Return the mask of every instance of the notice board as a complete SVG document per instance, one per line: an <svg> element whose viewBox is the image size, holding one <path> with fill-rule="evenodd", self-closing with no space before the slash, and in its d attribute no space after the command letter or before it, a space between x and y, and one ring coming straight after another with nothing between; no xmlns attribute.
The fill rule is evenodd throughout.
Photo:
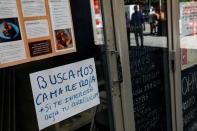
<svg viewBox="0 0 197 131"><path fill-rule="evenodd" d="M0 68L19 64L27 62L32 61L38 60L54 56L70 53L76 51L74 31L70 5L70 0L9 0L1 0L0 3Z"/></svg>
<svg viewBox="0 0 197 131"><path fill-rule="evenodd" d="M22 64L15 66L9 67L9 69L14 69L16 73L15 72L16 83L15 85L17 90L16 95L17 100L16 103L17 107L16 108L17 112L16 123L16 128L20 131L37 131L39 130L37 118L34 103L32 92L32 88L30 82L29 74L30 74L48 69L50 69L64 65L66 65L94 57L95 61L101 60L102 52L100 46L96 46L94 40L94 36L92 22L91 11L91 7L90 0L70 0L71 9L72 15L73 25L75 36L76 48L76 52L56 56L41 60L29 62L24 64ZM97 66L96 71L97 69L97 78L99 82L104 78L103 73L102 66ZM44 131L52 130L56 127L52 125L42 130ZM69 119L64 121L59 124L66 124ZM76 115L81 117L81 114Z"/></svg>
<svg viewBox="0 0 197 131"><path fill-rule="evenodd" d="M182 88L182 95L183 117L184 131L192 131L197 130L196 122L197 120L197 100L196 102L197 96L197 73L196 68L197 70L197 65L195 65L186 69L182 70L181 74L182 82L181 80Z"/></svg>
<svg viewBox="0 0 197 131"><path fill-rule="evenodd" d="M132 47L130 53L131 69L133 97L134 105L134 115L135 119L136 131L163 131L167 130L167 120L166 115L167 117L166 103L165 98L167 94L165 94L165 88L169 88L168 82L169 83L167 76L168 76L168 71L165 67L167 59L165 60L166 57L168 53L167 49L163 48L155 47L143 47L145 48L137 47Z"/></svg>

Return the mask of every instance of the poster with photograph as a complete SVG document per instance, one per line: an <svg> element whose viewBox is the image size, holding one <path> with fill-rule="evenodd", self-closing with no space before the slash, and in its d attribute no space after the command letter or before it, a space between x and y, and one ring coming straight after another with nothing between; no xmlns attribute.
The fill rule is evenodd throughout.
<svg viewBox="0 0 197 131"><path fill-rule="evenodd" d="M196 33L197 35L197 3L196 1L193 1L189 2L180 2L180 33L181 41L180 39L181 44L181 48L192 49L197 49L197 44L195 44L197 40Z"/></svg>
<svg viewBox="0 0 197 131"><path fill-rule="evenodd" d="M20 40L22 39L21 36L20 28L19 26L19 22L17 17L13 18L5 18L1 19L0 17L0 43L4 42L8 42Z"/></svg>
<svg viewBox="0 0 197 131"><path fill-rule="evenodd" d="M56 45L56 49L59 50L65 49L68 48L72 48L73 46L73 41L71 31L71 29L62 29L58 30L55 30Z"/></svg>
<svg viewBox="0 0 197 131"><path fill-rule="evenodd" d="M21 30L20 28L18 12L17 8L16 1L10 0L1 0L0 5L0 65L3 64L10 62L14 62L19 61L26 59L25 49L21 34Z"/></svg>
<svg viewBox="0 0 197 131"><path fill-rule="evenodd" d="M59 55L75 52L76 50L73 25L69 0L8 0L1 0L0 3L0 64L0 68L2 68L19 64L32 61L39 60Z"/></svg>
<svg viewBox="0 0 197 131"><path fill-rule="evenodd" d="M76 50L75 47L74 31L72 23L72 19L70 5L69 0L60 0L56 1L52 0L49 0L50 10L51 17L52 23L52 29L54 34L54 38L55 48L57 52L63 50L63 51L67 49Z"/></svg>

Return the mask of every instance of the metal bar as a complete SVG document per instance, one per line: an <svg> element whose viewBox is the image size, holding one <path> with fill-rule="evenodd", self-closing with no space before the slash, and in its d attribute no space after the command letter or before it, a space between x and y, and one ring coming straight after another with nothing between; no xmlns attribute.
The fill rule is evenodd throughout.
<svg viewBox="0 0 197 131"><path fill-rule="evenodd" d="M171 55L171 52L174 52L173 43L173 39L172 41L173 36L172 32L173 32L172 28L173 24L172 20L173 16L172 11L173 7L172 9L172 2L171 0L167 0L167 12L168 28L168 48L169 54L168 58L169 57L168 61L169 65L168 68L169 66L169 74L170 86L169 84L170 88L169 90L170 103L167 105L170 106L171 112L167 111L167 114L168 116L170 112L171 120L169 124L168 122L168 130L177 131L176 126L176 116L175 99L175 91L174 86L175 88L174 77L174 67L172 67L172 64L174 64L174 56ZM171 125L171 129L169 129L170 127ZM173 56L173 60L172 58Z"/></svg>
<svg viewBox="0 0 197 131"><path fill-rule="evenodd" d="M179 1L177 0L172 0L171 3L171 7L173 11L172 12L172 31L173 38L172 36L173 44L172 49L176 51L175 60L175 67L174 78L175 84L174 82L175 87L174 91L175 101L175 113L176 127L176 131L183 131L183 120L182 105L182 101L181 84L181 57L180 47L179 24Z"/></svg>
<svg viewBox="0 0 197 131"><path fill-rule="evenodd" d="M135 131L134 111L133 103L133 99L131 81L130 67L129 60L129 55L127 35L126 27L125 10L124 5L124 1L122 0L112 0L112 5L114 22L115 34L117 50L120 52L121 65L122 69L123 81L121 84L121 98L123 111L124 129L126 131Z"/></svg>
<svg viewBox="0 0 197 131"><path fill-rule="evenodd" d="M112 118L113 121L110 121L110 130L113 131L122 131L124 130L123 125L122 111L120 95L120 87L119 83L113 83L113 81L118 79L118 75L117 68L118 70L117 61L117 56L113 54L110 54L105 51L105 58L106 56L105 64L107 67L105 73L106 71L108 78L107 83L108 89L107 89L110 107L112 107L109 111L109 117L113 117ZM101 0L104 25L104 32L105 40L104 51L105 49L112 50L116 50L115 38L114 33L114 25L112 9L111 0Z"/></svg>

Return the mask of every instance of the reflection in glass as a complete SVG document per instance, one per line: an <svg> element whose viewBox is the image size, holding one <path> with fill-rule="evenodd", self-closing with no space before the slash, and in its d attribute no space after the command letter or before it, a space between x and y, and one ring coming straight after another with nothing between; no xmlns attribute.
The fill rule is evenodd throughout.
<svg viewBox="0 0 197 131"><path fill-rule="evenodd" d="M125 6L127 27L127 31L129 51L130 62L132 89L133 93L134 109L134 115L135 119L136 131L171 131L171 126L166 122L170 120L170 112L166 105L171 103L165 99L168 97L169 99L169 88L168 65L168 60L167 37L166 0L153 1L149 0L141 0L140 2L132 1L125 1L126 5ZM130 28L130 32L128 31Z"/></svg>
<svg viewBox="0 0 197 131"><path fill-rule="evenodd" d="M184 131L196 131L197 129L197 78L197 49L197 43L196 45L197 38L196 33L197 35L197 4L196 0L180 0L179 6L180 12L180 21L179 19L180 25L180 45L181 49L182 67L181 75L182 83L182 103L183 117L183 121Z"/></svg>

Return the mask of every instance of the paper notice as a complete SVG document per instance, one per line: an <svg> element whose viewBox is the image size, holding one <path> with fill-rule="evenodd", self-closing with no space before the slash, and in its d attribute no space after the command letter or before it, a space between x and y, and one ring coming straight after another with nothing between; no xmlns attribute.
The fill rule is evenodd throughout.
<svg viewBox="0 0 197 131"><path fill-rule="evenodd" d="M23 16L26 17L41 16L46 16L46 14L45 1L43 0L21 0L22 4L22 6Z"/></svg>
<svg viewBox="0 0 197 131"><path fill-rule="evenodd" d="M54 30L63 29L71 28L72 26L72 19L70 11L70 5L69 0L49 0L50 9L51 13L53 28Z"/></svg>
<svg viewBox="0 0 197 131"><path fill-rule="evenodd" d="M30 75L35 107L38 121L39 129L41 130L49 126L59 122L97 105L100 103L98 87L97 78L94 59L92 58L86 60L58 67L51 69L38 72L31 74Z"/></svg>
<svg viewBox="0 0 197 131"><path fill-rule="evenodd" d="M16 42L0 43L0 64L4 64L9 62L13 62L26 59L25 48L22 42L20 41L14 41Z"/></svg>
<svg viewBox="0 0 197 131"><path fill-rule="evenodd" d="M48 21L46 20L35 20L33 21L25 21L26 31L28 39L37 38L49 36L49 32Z"/></svg>
<svg viewBox="0 0 197 131"><path fill-rule="evenodd" d="M15 62L17 61L26 59L26 54L24 44L22 39L19 21L18 12L17 7L16 0L1 0L0 3L0 64L4 64L10 62Z"/></svg>

